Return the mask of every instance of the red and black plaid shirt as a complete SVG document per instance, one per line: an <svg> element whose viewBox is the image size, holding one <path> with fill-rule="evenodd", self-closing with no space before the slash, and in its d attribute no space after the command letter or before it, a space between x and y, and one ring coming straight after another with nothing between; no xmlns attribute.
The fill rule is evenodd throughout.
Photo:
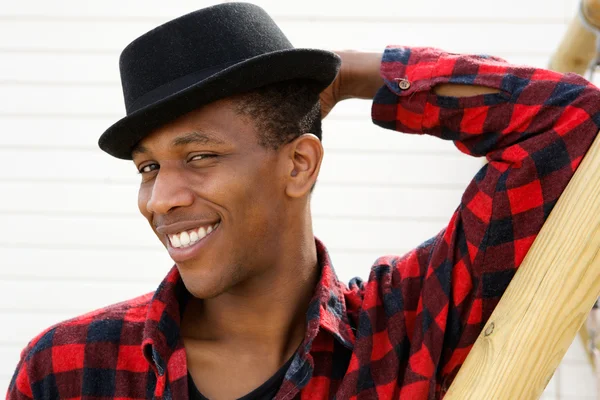
<svg viewBox="0 0 600 400"><path fill-rule="evenodd" d="M307 332L278 393L276 399L429 399L442 397L549 214L596 135L600 125L600 95L598 89L579 76L510 65L499 58L450 54L430 48L389 47L384 54L381 70L386 84L378 93L371 108L374 122L382 127L410 133L428 134L454 141L460 150L473 156L486 156L489 162L474 176L448 226L433 238L404 256L385 256L375 262L367 282L353 279L348 288L337 280L324 246L317 241L321 277L306 316ZM35 338L25 349L9 389L7 399L188 399L186 355L179 332L180 310L188 294L175 267L155 292L58 324ZM431 87L444 82L498 88L501 93L462 98L435 95Z"/></svg>

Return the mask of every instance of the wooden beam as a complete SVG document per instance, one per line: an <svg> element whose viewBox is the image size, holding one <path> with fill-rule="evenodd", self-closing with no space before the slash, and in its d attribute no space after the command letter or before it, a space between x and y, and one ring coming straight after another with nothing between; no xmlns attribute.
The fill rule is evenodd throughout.
<svg viewBox="0 0 600 400"><path fill-rule="evenodd" d="M560 72L573 72L582 75L586 72L592 60L597 56L596 51L596 38L594 33L588 28L592 27L600 30L600 0L583 0L581 9L582 15L587 22L588 27L583 23L580 16L576 15L571 22L563 38L549 64L550 69Z"/></svg>
<svg viewBox="0 0 600 400"><path fill-rule="evenodd" d="M552 58L549 64L549 69L561 72L574 72L581 75L585 73L596 54L595 35L585 27L581 21L579 16L575 16L569 25L564 37Z"/></svg>
<svg viewBox="0 0 600 400"><path fill-rule="evenodd" d="M596 39L594 33L588 28L591 27L600 30L600 2L596 0L586 0L582 3L581 12L589 27L586 27L581 21L581 16L576 16L569 26L567 31L560 44L549 65L550 69L560 72L572 72L584 75L591 63L597 55ZM580 329L579 335L591 366L595 371L594 356L592 353L589 340L588 328L585 323Z"/></svg>
<svg viewBox="0 0 600 400"><path fill-rule="evenodd" d="M506 400L526 400L539 398L600 294L600 136L598 136L562 195L472 349L444 399L449 400L485 399ZM579 18L574 18L550 66L562 72L570 71L583 73L595 55L595 36L587 31ZM584 16L600 23L600 0L584 0Z"/></svg>

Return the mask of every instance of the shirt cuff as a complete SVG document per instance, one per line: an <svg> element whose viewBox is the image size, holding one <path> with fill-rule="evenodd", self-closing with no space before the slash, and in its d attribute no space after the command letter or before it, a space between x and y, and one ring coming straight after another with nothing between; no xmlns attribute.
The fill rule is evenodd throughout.
<svg viewBox="0 0 600 400"><path fill-rule="evenodd" d="M418 91L430 90L433 86L432 77L437 66L439 58L445 53L441 50L433 48L394 46L388 46L384 52L380 69L380 73L387 87L394 93L399 96L408 96Z"/></svg>
<svg viewBox="0 0 600 400"><path fill-rule="evenodd" d="M373 123L383 128L396 130L407 133L422 133L423 118L430 90L438 82L433 77L438 65L438 61L444 53L441 49L429 48L388 46L384 52L380 68L380 72L385 84L379 89L374 98L371 111Z"/></svg>

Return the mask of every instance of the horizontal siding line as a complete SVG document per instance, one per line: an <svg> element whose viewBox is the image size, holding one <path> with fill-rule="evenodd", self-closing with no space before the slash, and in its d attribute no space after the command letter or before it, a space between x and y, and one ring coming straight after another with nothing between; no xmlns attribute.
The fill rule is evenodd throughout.
<svg viewBox="0 0 600 400"><path fill-rule="evenodd" d="M425 150L417 149L413 150L381 148L382 149L365 149L339 148L331 148L325 147L326 154L342 154L349 155L358 154L381 155L379 154L430 156L458 155L462 154L458 150L454 151L450 150ZM97 146L78 146L38 145L6 145L0 144L0 151L7 150L46 152L64 151L93 152L99 151Z"/></svg>
<svg viewBox="0 0 600 400"><path fill-rule="evenodd" d="M50 314L50 315L54 314L56 315L65 316L65 310L46 309L26 308L22 308L0 307L0 315L5 314L11 315L12 314L27 314L38 315L42 314L46 315ZM67 316L64 318L72 318L78 315L84 314L95 310L82 309L81 311L73 310L66 310L71 317ZM134 294L132 297L136 296Z"/></svg>
<svg viewBox="0 0 600 400"><path fill-rule="evenodd" d="M72 251L76 250L89 251L110 251L112 250L120 252L135 252L144 251L148 254L152 252L159 253L164 253L165 249L158 244L154 245L96 245L92 244L78 245L52 244L26 243L16 243L0 242L0 249L20 250L39 251L51 250L54 251Z"/></svg>
<svg viewBox="0 0 600 400"><path fill-rule="evenodd" d="M30 217L28 216L47 217L63 217L74 218L97 219L139 219L141 214L135 213L114 212L80 211L62 211L28 210L24 211L20 210L6 210L0 209L0 215L19 216ZM366 221L381 221L408 222L443 223L448 222L451 216L443 217L415 216L386 216L360 215L343 215L312 213L312 217L324 220L338 221L339 220Z"/></svg>
<svg viewBox="0 0 600 400"><path fill-rule="evenodd" d="M121 87L121 81L40 81L5 80L0 80L0 86L8 85L11 86L29 86L52 87L97 87L116 86Z"/></svg>
<svg viewBox="0 0 600 400"><path fill-rule="evenodd" d="M70 178L39 178L31 177L26 179L20 178L4 177L0 177L0 184L5 183L18 183L25 184L46 183L65 184L63 183L87 184L100 185L104 184L109 185L124 186L137 186L139 183L131 179L116 179L112 178L98 179Z"/></svg>
<svg viewBox="0 0 600 400"><path fill-rule="evenodd" d="M120 212L116 211L110 212L86 211L65 211L43 210L22 210L0 209L0 215L17 216L26 216L24 217L35 216L41 217L48 216L55 217L86 218L99 219L138 219L141 215L130 212Z"/></svg>
<svg viewBox="0 0 600 400"><path fill-rule="evenodd" d="M21 355L21 351L27 346L27 342L34 338L23 338L23 340L21 341L4 340L0 340L0 346L4 346L9 349L14 349L16 355ZM9 383L12 378L12 375L7 375L0 372L0 380L8 381ZM11 367L17 368L17 363Z"/></svg>
<svg viewBox="0 0 600 400"><path fill-rule="evenodd" d="M2 340L1 342L0 340L0 348L11 348L11 349L15 346L13 345L23 344L20 342L16 342L6 341ZM0 378L4 377L4 375L0 374ZM32 338L28 338L27 340L31 339Z"/></svg>
<svg viewBox="0 0 600 400"><path fill-rule="evenodd" d="M336 23L399 23L422 24L491 24L495 25L506 24L538 24L542 25L551 24L565 24L569 20L566 16L556 17L513 17L490 17L484 16L462 17L410 16L393 16L385 15L367 16L363 15L345 16L307 14L303 15L289 15L273 13L271 15L277 23L286 22L311 23L315 22ZM163 17L141 16L110 16L106 15L98 16L81 15L77 16L39 15L32 14L30 15L0 15L0 22L46 22L75 23L85 22L90 23L101 22L125 24L130 23L152 23L159 25L180 15L171 15Z"/></svg>
<svg viewBox="0 0 600 400"><path fill-rule="evenodd" d="M27 338L22 338L22 340L16 341L1 339L0 342L0 346L10 349L14 349L17 356L20 356L21 351L27 346L28 342L35 337L29 337ZM6 380L10 382L12 375L6 375L0 372L0 380ZM37 334L41 334L42 330L48 328L43 326ZM16 369L17 364L16 364L11 367ZM64 320L70 317L64 317L63 320ZM39 313L35 314L39 316Z"/></svg>
<svg viewBox="0 0 600 400"><path fill-rule="evenodd" d="M153 251L164 250L164 248L159 247L159 244L153 245L118 245L114 244L110 245L96 245L88 243L80 245L52 244L44 244L28 242L24 243L0 242L0 248L9 249L40 250L62 250L66 251L77 250L96 250L109 251L113 250L118 251Z"/></svg>
<svg viewBox="0 0 600 400"><path fill-rule="evenodd" d="M123 286L138 284L152 284L156 283L156 288L160 284L160 280L147 278L145 279L124 278L119 279L106 276L97 276L76 277L64 275L45 276L15 275L1 273L0 276L0 282L26 283L33 282L43 283L48 282L59 282L85 284L113 285L118 284L125 285ZM166 268L164 273L165 277L169 269L173 264L164 267Z"/></svg>
<svg viewBox="0 0 600 400"><path fill-rule="evenodd" d="M19 355L23 347L20 348L15 346L24 346L28 343L22 341L18 342L14 342L11 340L0 340L0 350L4 350L8 349L13 350L13 349L17 351ZM12 377L2 374L0 374L0 379L6 379L6 378L10 379ZM30 340L34 338L32 338L28 338L24 340ZM16 363L15 365L12 367L16 367Z"/></svg>
<svg viewBox="0 0 600 400"><path fill-rule="evenodd" d="M51 144L49 145L15 144L5 145L0 143L0 151L5 150L17 151L48 152L62 151L73 152L97 152L100 148L97 146L77 146L67 145L63 146Z"/></svg>
<svg viewBox="0 0 600 400"><path fill-rule="evenodd" d="M561 365L569 365L573 366L578 365L584 365L590 367L591 367L588 360L584 359L580 360L572 360L563 358L561 361ZM589 397L592 399L597 399L597 397ZM574 339L577 340L577 339L578 338Z"/></svg>
<svg viewBox="0 0 600 400"><path fill-rule="evenodd" d="M141 250L148 251L163 252L167 251L158 244L154 245L96 245L88 243L81 245L53 244L25 243L16 243L0 242L0 249L46 250L67 251L77 250L92 251L109 251L113 250L118 251L137 251ZM381 255L386 255L393 254L400 255L406 253L407 249L400 248L397 250L392 250L388 248L372 248L364 249L352 247L348 248L340 247L328 247L329 253L336 252L354 254L368 254L377 253Z"/></svg>
<svg viewBox="0 0 600 400"><path fill-rule="evenodd" d="M5 274L3 272L0 276L0 282L26 283L33 282L43 283L48 282L59 282L85 284L92 284L109 285L120 284L125 286L129 285L140 284L152 284L156 283L156 288L160 284L160 280L148 278L142 279L133 278L119 279L106 276L97 276L76 277L64 275L43 276L17 275ZM165 276L173 264L165 266Z"/></svg>
<svg viewBox="0 0 600 400"><path fill-rule="evenodd" d="M96 113L92 114L76 113L44 113L40 112L34 113L28 112L26 113L22 112L16 113L0 112L0 119L5 118L13 118L20 119L24 118L31 119L70 119L85 120L89 119L91 120L106 119L119 120L125 116L125 110L123 110L123 114L116 114ZM364 121L368 119L370 120L370 116L368 112L352 115L332 115L329 120L336 121Z"/></svg>
<svg viewBox="0 0 600 400"><path fill-rule="evenodd" d="M418 189L455 190L465 190L467 185L457 184L433 183L378 183L361 181L351 182L341 182L333 181L325 182L317 180L317 187L324 184L328 187L351 187L359 189L380 188L395 188ZM25 179L21 178L4 177L0 177L0 184L5 183L55 183L59 184L64 183L101 184L109 184L120 185L137 186L138 182L132 179L98 178L93 179L75 178L41 178L29 177Z"/></svg>
<svg viewBox="0 0 600 400"><path fill-rule="evenodd" d="M80 49L58 48L53 49L45 48L4 48L0 47L0 57L2 53L13 54L49 54L56 55L60 54L69 55L111 55L115 56L115 62L121 51L116 49ZM504 52L504 51L498 53L502 55L501 56L506 58L519 56L544 57L549 58L552 54L551 52L543 51L537 51L534 49L526 51L520 51L516 50ZM115 71L117 67L115 63Z"/></svg>
<svg viewBox="0 0 600 400"><path fill-rule="evenodd" d="M29 112L25 113L12 113L0 112L0 118L13 118L46 119L77 119L81 120L94 119L119 119L125 116L124 113L122 114L99 113L89 114L79 113L75 114L71 113L33 113Z"/></svg>
<svg viewBox="0 0 600 400"><path fill-rule="evenodd" d="M96 87L105 88L108 86L113 86L116 88L121 89L121 82L119 81L69 81L58 80L54 81L35 81L13 80L0 80L0 87L5 86L21 86L47 88L49 87L54 88L98 88Z"/></svg>
<svg viewBox="0 0 600 400"><path fill-rule="evenodd" d="M5 348L2 350L10 349L14 349L16 355L20 356L21 352L28 343L28 342L35 337L28 337L18 341L6 340L0 340L0 348ZM0 372L0 380L6 380L10 381L13 375L5 375ZM35 334L41 334L42 330L48 328L47 326L40 329L41 330ZM68 316L62 319L64 320L71 318ZM16 368L16 364L11 367Z"/></svg>
<svg viewBox="0 0 600 400"><path fill-rule="evenodd" d="M23 338L23 341L16 341L0 339L0 347L4 347L10 349L14 349L16 354L20 355L20 353L25 346L26 346L28 342L34 338ZM9 380L13 377L10 375L5 375L0 372L0 380ZM16 368L16 364L12 367ZM41 328L44 329L46 328Z"/></svg>
<svg viewBox="0 0 600 400"><path fill-rule="evenodd" d="M113 55L117 56L120 54L120 50L104 49L74 49L56 48L52 49L48 48L4 48L0 47L0 56L2 53L13 54L54 54L52 55L61 54L91 55Z"/></svg>

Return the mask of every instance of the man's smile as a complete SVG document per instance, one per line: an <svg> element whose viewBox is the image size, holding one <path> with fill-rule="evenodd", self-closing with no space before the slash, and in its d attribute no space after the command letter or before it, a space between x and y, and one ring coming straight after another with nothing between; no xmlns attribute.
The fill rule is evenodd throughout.
<svg viewBox="0 0 600 400"><path fill-rule="evenodd" d="M212 225L206 225L195 228L190 230L186 230L176 233L167 235L169 240L172 247L179 248L183 248L191 246L197 242L203 239L207 236L211 234L218 226L219 222Z"/></svg>
<svg viewBox="0 0 600 400"><path fill-rule="evenodd" d="M171 257L176 262L182 262L195 257L199 254L201 248L206 239L213 234L220 224L222 220L205 221L193 220L174 223L173 224L161 225L156 228L157 233L165 238L164 242Z"/></svg>

